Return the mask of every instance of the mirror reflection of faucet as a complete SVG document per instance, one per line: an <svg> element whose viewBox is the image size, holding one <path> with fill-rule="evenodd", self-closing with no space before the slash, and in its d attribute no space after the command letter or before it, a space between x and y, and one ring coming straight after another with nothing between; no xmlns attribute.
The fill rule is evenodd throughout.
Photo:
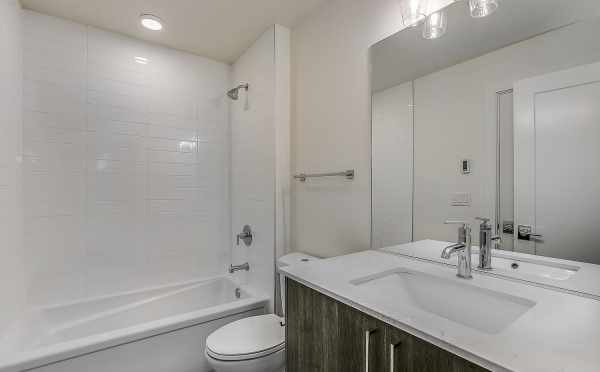
<svg viewBox="0 0 600 372"><path fill-rule="evenodd" d="M492 228L489 223L490 219L488 218L477 217L476 220L481 221L480 228L480 242L479 259L479 263L478 268L482 270L492 270L492 246L501 243L501 236L492 236Z"/></svg>

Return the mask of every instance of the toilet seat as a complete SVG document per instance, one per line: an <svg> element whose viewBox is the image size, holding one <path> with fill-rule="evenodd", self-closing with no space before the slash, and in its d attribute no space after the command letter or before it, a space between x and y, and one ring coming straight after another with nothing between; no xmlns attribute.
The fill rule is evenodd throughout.
<svg viewBox="0 0 600 372"><path fill-rule="evenodd" d="M282 326L283 319L273 314L270 314L242 319L229 324L214 332L207 338L206 345L206 353L212 358L223 361L241 361L262 358L275 353L285 348L285 326Z"/></svg>

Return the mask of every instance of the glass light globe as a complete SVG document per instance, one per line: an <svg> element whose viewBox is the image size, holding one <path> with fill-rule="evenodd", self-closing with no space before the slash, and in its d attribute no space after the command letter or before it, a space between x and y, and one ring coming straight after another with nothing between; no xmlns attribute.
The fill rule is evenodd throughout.
<svg viewBox="0 0 600 372"><path fill-rule="evenodd" d="M404 26L409 27L415 27L425 18L428 6L428 0L401 0L400 4L402 19Z"/></svg>
<svg viewBox="0 0 600 372"><path fill-rule="evenodd" d="M447 17L446 12L440 11L431 14L427 16L423 25L423 37L426 39L436 39L442 36L446 33L447 29Z"/></svg>
<svg viewBox="0 0 600 372"><path fill-rule="evenodd" d="M497 10L499 5L499 0L469 0L470 12L472 17L476 18L480 18L485 17L491 14Z"/></svg>

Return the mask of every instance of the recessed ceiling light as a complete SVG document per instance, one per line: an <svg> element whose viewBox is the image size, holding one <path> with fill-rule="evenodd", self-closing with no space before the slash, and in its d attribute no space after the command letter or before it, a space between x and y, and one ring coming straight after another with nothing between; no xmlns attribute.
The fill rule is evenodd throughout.
<svg viewBox="0 0 600 372"><path fill-rule="evenodd" d="M163 29L162 21L159 17L149 14L142 14L140 17L140 21L142 25L143 26L148 29L154 31L159 31Z"/></svg>
<svg viewBox="0 0 600 372"><path fill-rule="evenodd" d="M149 58L143 57L136 56L135 59L136 62L140 64L148 64L149 60L147 59Z"/></svg>

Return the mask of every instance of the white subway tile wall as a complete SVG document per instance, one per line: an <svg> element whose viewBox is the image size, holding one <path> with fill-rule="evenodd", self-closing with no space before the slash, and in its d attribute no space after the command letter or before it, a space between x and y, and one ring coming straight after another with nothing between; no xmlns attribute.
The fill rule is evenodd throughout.
<svg viewBox="0 0 600 372"><path fill-rule="evenodd" d="M162 284L223 274L230 261L229 154L229 104L224 95L230 84L230 66L200 57L148 44L107 32L32 12L26 11L24 15L24 109L23 138L24 172L24 244L30 304L38 305L59 303Z"/></svg>

